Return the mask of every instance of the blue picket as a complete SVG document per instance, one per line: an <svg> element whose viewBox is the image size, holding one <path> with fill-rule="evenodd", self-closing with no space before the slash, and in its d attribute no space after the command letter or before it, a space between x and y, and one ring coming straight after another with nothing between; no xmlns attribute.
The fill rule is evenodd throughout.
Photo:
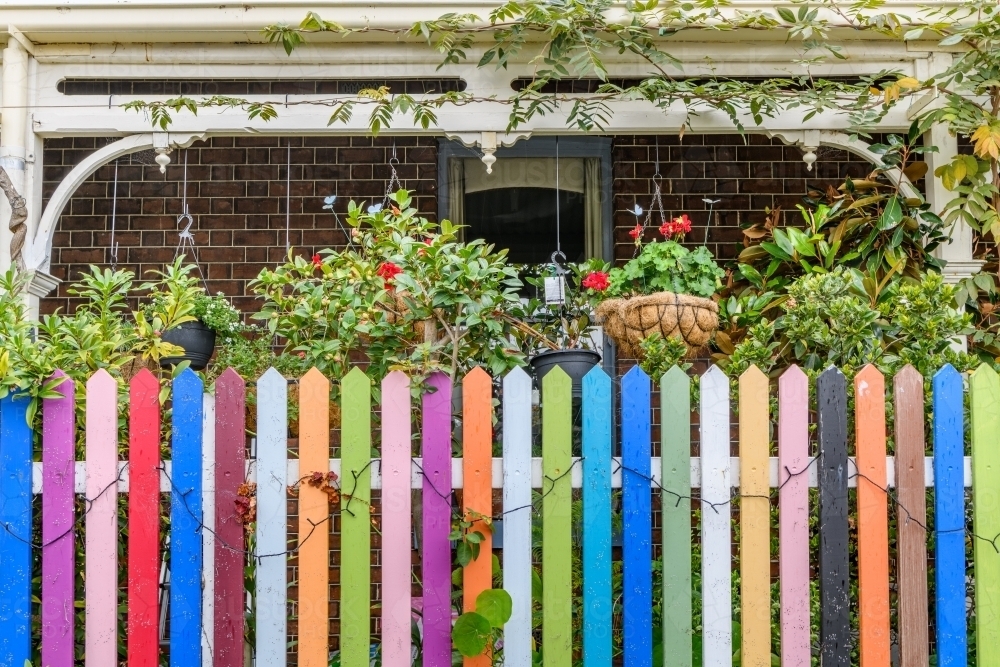
<svg viewBox="0 0 1000 667"><path fill-rule="evenodd" d="M936 641L939 667L965 666L967 658L965 527L965 502L963 449L964 438L963 378L949 363L933 377L933 415L935 527Z"/></svg>
<svg viewBox="0 0 1000 667"><path fill-rule="evenodd" d="M610 667L612 658L612 610L611 505L612 407L611 380L601 368L596 367L583 378L583 431L582 435L583 495L583 651L584 667Z"/></svg>
<svg viewBox="0 0 1000 667"><path fill-rule="evenodd" d="M652 605L651 494L650 474L651 470L651 445L650 378L638 367L633 367L622 379L622 433L623 499L624 641L623 648L625 664L631 667L652 667L652 629L650 609Z"/></svg>
<svg viewBox="0 0 1000 667"><path fill-rule="evenodd" d="M26 398L9 396L0 401L0 518L0 572L4 572L0 579L0 665L23 665L31 656L31 549L30 545L32 521L32 433L27 424L26 417L29 402Z"/></svg>
<svg viewBox="0 0 1000 667"><path fill-rule="evenodd" d="M172 468L170 554L170 667L187 667L201 664L202 605L201 594L202 549L200 529L202 521L202 458L203 382L192 370L186 369L173 380L172 407Z"/></svg>

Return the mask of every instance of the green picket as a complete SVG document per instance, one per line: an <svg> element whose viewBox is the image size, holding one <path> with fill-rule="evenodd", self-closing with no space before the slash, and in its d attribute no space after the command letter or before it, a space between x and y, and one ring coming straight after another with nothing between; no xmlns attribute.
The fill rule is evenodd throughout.
<svg viewBox="0 0 1000 667"><path fill-rule="evenodd" d="M663 665L690 667L692 663L692 623L691 557L692 543L690 496L690 419L691 415L690 378L682 369L674 365L660 380L661 421L662 527L663 579Z"/></svg>
<svg viewBox="0 0 1000 667"><path fill-rule="evenodd" d="M1000 651L995 650L1000 644L1000 556L991 540L1000 533L1000 379L990 365L984 364L972 374L970 379L973 493L972 500L975 533L986 539L974 539L976 636L978 651L977 667L1000 667Z"/></svg>
<svg viewBox="0 0 1000 667"><path fill-rule="evenodd" d="M342 453L341 478L342 502L341 574L341 666L346 667L369 667L369 656L371 615L370 584L370 559L371 539L370 534L371 468L371 384L368 377L356 366L342 381Z"/></svg>
<svg viewBox="0 0 1000 667"><path fill-rule="evenodd" d="M542 551L543 627L542 636L543 664L547 667L569 667L572 663L571 495L571 379L561 368L557 367L546 374L542 389L543 482L542 515L543 546Z"/></svg>

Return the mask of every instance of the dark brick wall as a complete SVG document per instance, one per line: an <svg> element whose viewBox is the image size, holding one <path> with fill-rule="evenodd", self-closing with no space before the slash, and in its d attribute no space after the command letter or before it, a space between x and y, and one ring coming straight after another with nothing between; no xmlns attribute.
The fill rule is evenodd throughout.
<svg viewBox="0 0 1000 667"><path fill-rule="evenodd" d="M337 210L343 212L349 199L379 200L386 189L392 147L395 142L403 186L417 192L417 207L428 216L436 215L437 138L341 137L280 138L243 136L198 142L185 151L175 151L165 177L150 160L119 159L116 237L119 244L119 264L142 275L172 259L176 249L185 152L188 158L188 200L201 262L211 290L233 295L235 305L245 310L255 307L246 285L266 266L272 266L285 258L286 162L291 143L291 191L290 242L298 253L308 256L318 249L341 244L345 240L332 215L322 209L324 195L338 194ZM718 258L731 259L738 253L742 237L739 226L762 219L764 208L780 206L790 223L798 214L794 207L809 189L837 185L845 175L862 176L871 168L861 159L835 149L821 149L813 172L807 172L799 150L759 135L687 135L683 140L670 136L614 136L613 141L613 179L615 259L622 263L635 251L628 232L634 225L633 205L649 209L658 142L664 206L669 217L687 212L696 225L686 242L707 245ZM53 240L51 273L60 279L71 282L91 263L107 265L111 260L109 247L114 165L105 165L81 186L64 212ZM44 197L48 198L69 169L110 138L64 138L45 141ZM42 301L43 313L72 306L65 281L57 294ZM704 198L719 199L710 228Z"/></svg>
<svg viewBox="0 0 1000 667"><path fill-rule="evenodd" d="M396 168L405 188L416 191L418 209L432 215L436 205L436 138L309 137L305 138L236 137L212 139L174 153L165 177L157 166L121 158L118 167L117 233L119 266L135 271L140 278L150 269L158 269L174 257L178 236L177 217L180 213L184 155L188 158L188 205L195 222L193 230L209 289L234 296L234 305L246 310L255 307L246 286L266 266L272 266L285 258L287 146L291 143L290 243L300 255L311 256L316 250L346 242L332 215L322 209L324 195L338 194L337 210L343 215L349 200L381 200L385 192L393 143L400 163ZM74 281L89 263L109 265L114 164L102 167L79 188L64 212L53 241L51 274L65 281ZM44 197L49 198L63 176L84 157L110 140L99 138L66 138L45 141ZM42 301L43 313L72 306L64 282L57 294Z"/></svg>
<svg viewBox="0 0 1000 667"><path fill-rule="evenodd" d="M705 242L717 258L733 259L741 248L743 238L740 227L763 219L765 207L781 207L786 224L799 224L799 213L795 208L810 189L825 190L828 185L838 186L845 176L859 177L871 171L871 165L860 158L838 149L820 148L812 172L807 171L800 149L760 135L689 135L682 140L675 135L656 136L614 136L613 141L615 260L622 262L634 256L634 244L628 233L637 223L631 209L637 204L648 210L651 204L658 146L663 202L666 214L672 217L687 213L693 222L693 229L685 242L699 245ZM717 200L709 227L707 198ZM659 238L656 228L647 230L646 239Z"/></svg>

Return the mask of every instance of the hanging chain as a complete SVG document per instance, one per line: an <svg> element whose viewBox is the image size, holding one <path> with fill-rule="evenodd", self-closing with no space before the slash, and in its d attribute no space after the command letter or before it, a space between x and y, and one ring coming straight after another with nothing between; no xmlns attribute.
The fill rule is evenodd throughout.
<svg viewBox="0 0 1000 667"><path fill-rule="evenodd" d="M290 173L291 151L291 139L289 139L287 147L286 160L286 226L285 235L286 257L288 256L291 250L290 241Z"/></svg>
<svg viewBox="0 0 1000 667"><path fill-rule="evenodd" d="M388 181L385 196L385 203L390 202L390 196L394 194L399 190L403 189L403 185L398 176L396 167L400 164L397 155L397 148L394 140L392 147L392 154L389 161L390 173L390 177Z"/></svg>
<svg viewBox="0 0 1000 667"><path fill-rule="evenodd" d="M643 238L646 228L654 224L653 215L655 211L659 218L659 227L668 222L662 199L662 175L660 174L659 143L657 134L655 141L654 174L652 178L653 190L649 209L645 211L638 204L634 205L633 213L637 219L637 230L638 236L633 258L638 256L642 244L637 242Z"/></svg>
<svg viewBox="0 0 1000 667"><path fill-rule="evenodd" d="M118 253L119 245L116 239L116 213L117 199L118 177L118 160L116 160L114 171L113 194L111 218L110 254L111 258L111 266L113 271L117 270L117 265L119 260Z"/></svg>
<svg viewBox="0 0 1000 667"><path fill-rule="evenodd" d="M175 259L190 252L206 292L208 292L207 280L201 268L196 245L191 229L194 221L189 211L187 200L187 179L188 153L185 149L184 154L183 183L182 188L182 212L177 218L177 225L185 224L179 233L178 244L175 251Z"/></svg>

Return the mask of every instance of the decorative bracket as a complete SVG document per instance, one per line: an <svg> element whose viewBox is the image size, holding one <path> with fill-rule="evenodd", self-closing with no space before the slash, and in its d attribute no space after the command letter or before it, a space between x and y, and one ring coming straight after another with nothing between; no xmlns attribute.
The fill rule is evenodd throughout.
<svg viewBox="0 0 1000 667"><path fill-rule="evenodd" d="M495 152L500 147L508 147L514 145L517 141L530 138L532 132L526 131L507 133L502 133L495 131L483 131L479 132L468 132L446 133L447 138L458 141L468 148L474 148L478 146L482 152L481 160L486 166L488 175L492 173L492 167L496 160Z"/></svg>
<svg viewBox="0 0 1000 667"><path fill-rule="evenodd" d="M161 173L165 174L166 168L171 162L170 153L176 148L185 148L191 145L194 141L204 139L205 133L179 133L155 132L152 134L153 144L153 148L156 153L155 162L159 165Z"/></svg>
<svg viewBox="0 0 1000 667"><path fill-rule="evenodd" d="M768 137L780 139L783 143L801 148L804 152L802 159L806 165L807 171L812 171L813 166L817 159L816 152L821 144L821 130L796 130L794 131L788 131L768 132Z"/></svg>

